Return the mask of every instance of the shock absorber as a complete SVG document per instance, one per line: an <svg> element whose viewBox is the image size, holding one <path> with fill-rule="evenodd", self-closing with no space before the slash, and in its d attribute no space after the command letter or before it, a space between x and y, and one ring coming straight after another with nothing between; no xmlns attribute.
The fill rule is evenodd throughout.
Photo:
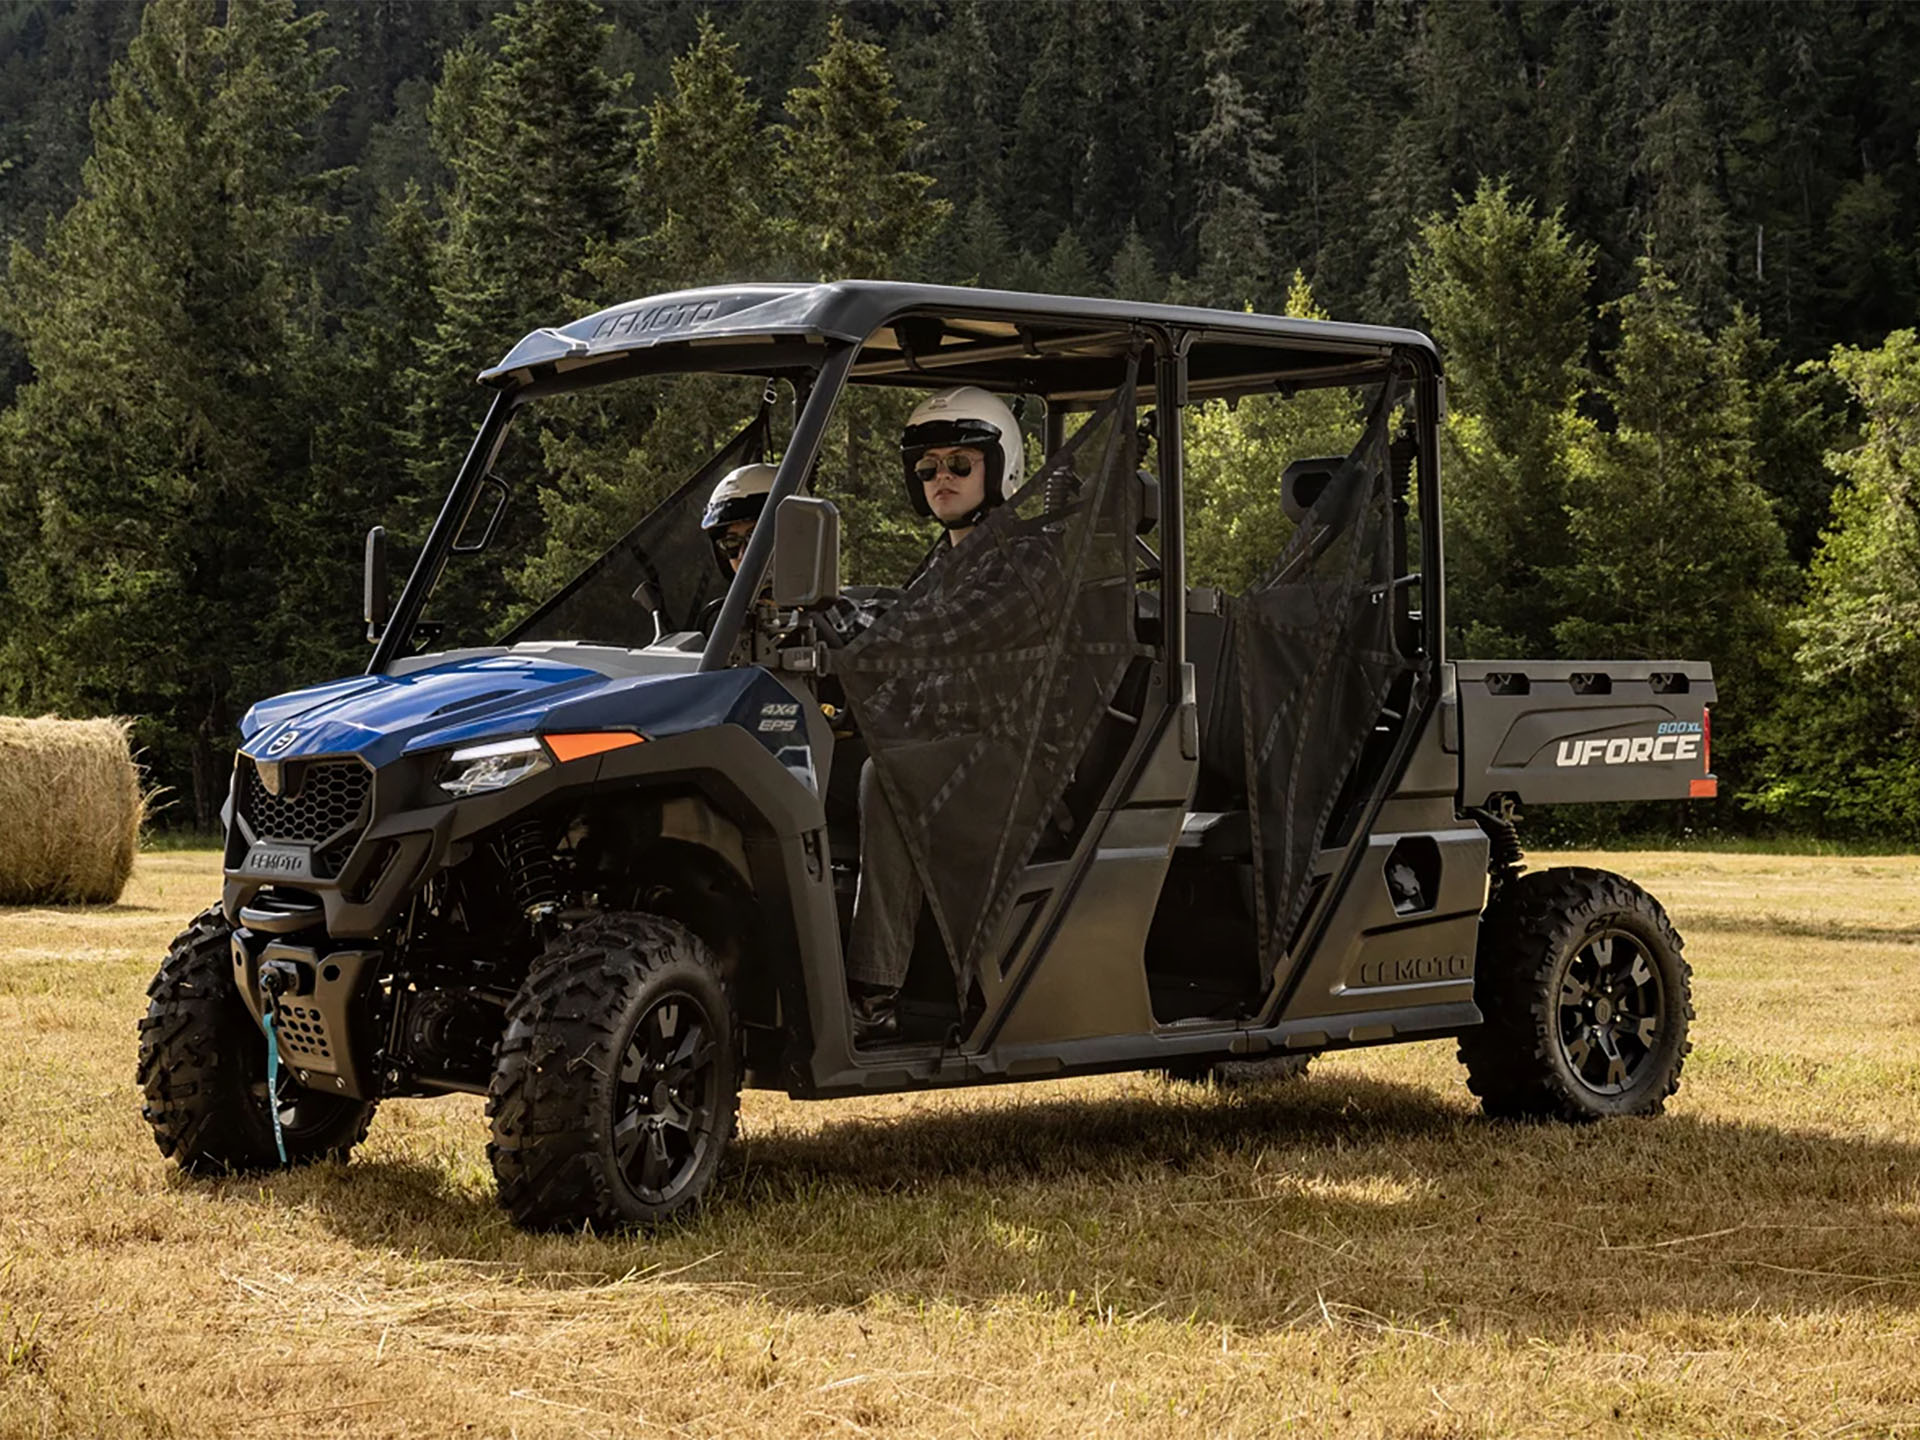
<svg viewBox="0 0 1920 1440"><path fill-rule="evenodd" d="M541 825L530 820L511 828L503 834L500 844L501 859L513 889L515 903L524 914L558 900L558 875L551 846Z"/></svg>
<svg viewBox="0 0 1920 1440"><path fill-rule="evenodd" d="M1497 897L1504 885L1521 874L1525 868L1525 856L1518 837L1516 822L1519 816L1510 796L1501 796L1494 805L1486 808L1470 807L1465 812L1479 824L1489 839L1488 871L1492 881L1492 898Z"/></svg>

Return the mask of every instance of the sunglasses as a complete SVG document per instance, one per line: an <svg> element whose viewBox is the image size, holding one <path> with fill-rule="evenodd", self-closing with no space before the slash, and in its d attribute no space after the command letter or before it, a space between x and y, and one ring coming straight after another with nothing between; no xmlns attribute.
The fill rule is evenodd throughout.
<svg viewBox="0 0 1920 1440"><path fill-rule="evenodd" d="M743 533L724 532L714 538L714 546L724 558L731 559L736 558L742 554L751 537L751 530Z"/></svg>
<svg viewBox="0 0 1920 1440"><path fill-rule="evenodd" d="M943 467L955 478L965 479L971 475L975 462L968 456L961 453L938 457L928 456L921 459L914 468L914 474L922 484L931 483Z"/></svg>

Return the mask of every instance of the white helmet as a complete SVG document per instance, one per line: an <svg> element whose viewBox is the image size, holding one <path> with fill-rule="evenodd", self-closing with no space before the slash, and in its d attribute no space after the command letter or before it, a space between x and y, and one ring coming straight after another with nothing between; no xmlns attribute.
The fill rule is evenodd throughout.
<svg viewBox="0 0 1920 1440"><path fill-rule="evenodd" d="M962 445L983 451L986 473L983 505L969 515L947 523L950 529L974 525L983 511L1003 502L1019 488L1024 466L1024 451L1018 423L1009 406L980 387L964 386L935 394L921 403L912 413L902 434L901 448L905 485L910 505L921 516L933 515L914 467L927 449Z"/></svg>
<svg viewBox="0 0 1920 1440"><path fill-rule="evenodd" d="M721 532L738 521L758 521L777 475L777 467L771 464L756 463L735 468L722 477L711 493L701 523L701 529L708 535L723 576L731 577L733 571L727 555L721 551Z"/></svg>

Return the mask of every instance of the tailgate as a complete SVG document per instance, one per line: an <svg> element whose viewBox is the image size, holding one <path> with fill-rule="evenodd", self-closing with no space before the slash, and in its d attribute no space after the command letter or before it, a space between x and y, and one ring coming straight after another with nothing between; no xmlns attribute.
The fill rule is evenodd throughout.
<svg viewBox="0 0 1920 1440"><path fill-rule="evenodd" d="M1453 685L1449 741L1460 757L1462 804L1483 806L1491 796L1510 793L1531 804L1711 798L1718 792L1711 766L1710 708L1716 697L1709 663L1682 661L1462 661L1450 663Z"/></svg>

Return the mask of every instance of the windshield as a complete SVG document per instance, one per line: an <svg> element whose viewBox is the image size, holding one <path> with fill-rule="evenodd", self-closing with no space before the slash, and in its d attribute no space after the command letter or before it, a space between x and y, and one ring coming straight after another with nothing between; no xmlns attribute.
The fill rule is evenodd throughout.
<svg viewBox="0 0 1920 1440"><path fill-rule="evenodd" d="M729 577L701 526L709 494L722 476L740 466L778 458L792 419L792 391L757 377L688 373L560 396L521 407L501 444L436 583L416 649L566 640L638 648L661 634L702 630L705 613L725 594Z"/></svg>
<svg viewBox="0 0 1920 1440"><path fill-rule="evenodd" d="M732 577L702 525L714 487L738 467L780 461L795 421L793 386L753 376L685 374L662 376L537 401L521 407L501 443L437 581L412 649L573 641L632 648L710 630ZM918 569L942 531L909 505L899 445L912 411L934 391L855 385L840 396L805 491L832 500L841 513L843 577L850 586L899 587ZM1029 468L1038 452L1039 405L1019 420Z"/></svg>

